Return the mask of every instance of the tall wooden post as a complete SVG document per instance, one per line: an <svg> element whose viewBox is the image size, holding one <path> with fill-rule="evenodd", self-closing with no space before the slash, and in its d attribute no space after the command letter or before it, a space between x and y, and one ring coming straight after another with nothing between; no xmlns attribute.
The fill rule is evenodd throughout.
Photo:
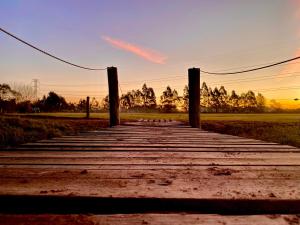
<svg viewBox="0 0 300 225"><path fill-rule="evenodd" d="M190 126L196 128L200 128L200 69L198 68L190 68L188 71L188 75L189 95L189 122Z"/></svg>
<svg viewBox="0 0 300 225"><path fill-rule="evenodd" d="M119 105L119 101L118 82L118 77L117 68L115 67L108 67L107 70L108 77L109 95L109 104L110 122L110 126L115 126L120 124Z"/></svg>
<svg viewBox="0 0 300 225"><path fill-rule="evenodd" d="M87 96L86 101L86 118L89 118L90 116L90 98L91 97Z"/></svg>

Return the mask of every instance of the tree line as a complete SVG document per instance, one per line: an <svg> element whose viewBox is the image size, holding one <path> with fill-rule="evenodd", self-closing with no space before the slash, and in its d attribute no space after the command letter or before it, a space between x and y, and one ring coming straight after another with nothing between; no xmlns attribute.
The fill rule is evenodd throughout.
<svg viewBox="0 0 300 225"><path fill-rule="evenodd" d="M212 88L207 86L203 81L200 91L201 95L200 104L202 112L221 113L239 113L264 112L269 111L278 112L282 111L282 107L275 100L271 101L271 105L267 107L265 97L259 93L256 94L250 90L244 93L238 94L233 90L229 93L224 86ZM76 103L67 102L64 97L52 91L40 99L33 99L28 87L15 90L11 88L8 84L0 84L0 112L84 112L86 108L86 99L81 99ZM121 95L120 100L121 110L125 112L188 112L189 93L187 84L183 89L183 93L180 97L177 90L167 86L158 98L153 88L144 83L141 88L129 91ZM105 96L99 103L95 98L91 98L91 111L96 112L107 111L109 106L109 97Z"/></svg>
<svg viewBox="0 0 300 225"><path fill-rule="evenodd" d="M222 112L264 112L266 108L266 100L264 96L258 92L257 96L253 91L249 90L248 92L238 95L234 90L229 94L223 85L219 88L216 87L213 89L203 82L200 92L201 97L200 102L202 112L213 112L217 113ZM188 86L184 87L182 96L179 96L177 90L173 89L168 85L159 98L161 104L157 104L154 89L144 84L141 90L133 90L121 96L121 108L127 110L148 109L159 109L162 111L167 112L182 111L187 112L189 103L189 93Z"/></svg>

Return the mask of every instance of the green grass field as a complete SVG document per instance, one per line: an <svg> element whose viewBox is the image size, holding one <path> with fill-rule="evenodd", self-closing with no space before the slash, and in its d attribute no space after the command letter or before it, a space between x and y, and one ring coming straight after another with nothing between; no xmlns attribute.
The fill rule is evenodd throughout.
<svg viewBox="0 0 300 225"><path fill-rule="evenodd" d="M269 113L257 114L230 114L220 113L216 114L208 113L201 113L201 120L206 121L249 121L272 122L281 122L286 123L290 122L294 123L296 122L300 122L300 114L291 114L283 113L273 114ZM183 113L121 113L121 119L127 120L150 119L168 119L182 121L188 121L188 115ZM34 114L26 114L24 115L36 116L62 117L71 118L84 118L86 113L36 113ZM108 113L91 113L91 118L95 118L108 119ZM25 114L18 114L23 115Z"/></svg>

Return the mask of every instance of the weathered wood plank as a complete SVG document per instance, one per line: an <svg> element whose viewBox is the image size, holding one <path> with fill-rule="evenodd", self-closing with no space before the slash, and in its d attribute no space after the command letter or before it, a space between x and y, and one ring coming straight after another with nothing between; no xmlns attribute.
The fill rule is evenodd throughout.
<svg viewBox="0 0 300 225"><path fill-rule="evenodd" d="M228 159L232 158L239 159L237 158L246 159L269 159L273 158L282 159L296 159L300 160L300 151L298 152L240 152L189 152L169 152L159 151L155 152L151 151L145 152L132 151L124 152L112 151L102 152L94 151L90 152L78 151L59 151L54 154L53 152L49 151L38 151L38 155L36 151L0 151L0 158L20 158L24 157L41 158L57 158L61 157L64 158L84 158L88 157L121 158L141 158L139 157L148 158L146 157L152 158L156 157L163 158L171 158L175 160L179 158L195 158L193 159L202 158L213 158L211 159L219 158Z"/></svg>
<svg viewBox="0 0 300 225"><path fill-rule="evenodd" d="M241 140L233 140L223 139L225 140L213 139L209 140L205 139L191 139L185 138L172 140L160 138L152 139L145 139L129 138L127 139L123 138L123 139L119 138L111 139L100 138L98 139L57 139L38 141L38 143L46 143L44 144L51 143L89 143L92 141L95 143L109 143L117 141L121 143L123 142L130 143L152 143L154 142L160 144L158 143L166 144L175 143L184 144L188 144L192 141L196 144L209 144L213 143L228 144L257 144L272 145L276 145L276 143L265 143L261 141Z"/></svg>
<svg viewBox="0 0 300 225"><path fill-rule="evenodd" d="M62 143L58 142L50 143L42 143L38 142L36 143L31 143L25 144L22 146L29 147L43 147L47 146L58 147L62 146L77 147L75 146L82 147L165 147L174 148L187 147L191 148L208 147L235 147L233 148L254 147L250 144L226 144L228 143L216 144L213 143L209 144L197 144L191 143L187 144L171 143L168 144L162 143L119 143L121 142L103 143L92 142L86 143ZM284 145L271 145L271 146L263 144L255 144L255 148L265 148L267 147L275 149L281 149L286 148L291 149L295 149L295 147L288 146Z"/></svg>
<svg viewBox="0 0 300 225"><path fill-rule="evenodd" d="M162 164L140 164L136 165L128 164L113 165L109 164L103 165L85 165L79 164L75 165L61 164L50 165L42 164L16 164L4 165L0 164L0 168L5 169L35 169L37 168L42 170L45 169L64 169L69 170L67 169L98 170L157 170L155 169L170 170L168 169L174 170L178 169L183 170L200 169L208 167L234 168L237 167L245 167L265 170L271 168L275 174L281 168L295 168L295 170L299 170L299 166L291 165L270 165L266 166L262 165L223 165L209 165L211 166L193 164L191 165L184 165Z"/></svg>
<svg viewBox="0 0 300 225"><path fill-rule="evenodd" d="M87 171L83 170L76 175L71 176L67 176L62 179L54 175L44 174L39 174L35 177L24 178L22 177L5 177L1 178L0 196L7 196L11 195L18 196L71 196L86 197L93 196L99 198L147 198L199 200L216 199L229 200L240 199L249 200L299 200L300 198L300 179L277 179L229 178L225 175L216 176L212 175L208 178L202 178L198 177L192 178L179 178L175 177L163 178L150 178L142 179L139 177L134 178L108 179L102 179L95 176L90 176L91 171Z"/></svg>
<svg viewBox="0 0 300 225"><path fill-rule="evenodd" d="M138 179L159 179L168 178L172 179L176 178L181 179L193 179L197 177L204 179L212 178L214 175L217 179L220 176L226 176L230 179L241 179L245 178L250 179L286 179L284 178L293 179L300 179L300 166L296 167L284 166L277 167L273 166L267 167L259 166L261 167L245 166L211 166L191 167L155 168L143 167L145 168L129 166L127 167L123 166L123 167L119 166L112 166L100 168L94 167L83 167L77 166L69 167L63 166L54 168L41 166L32 167L28 166L19 168L15 167L11 168L0 168L0 179L13 178L36 178L40 176L56 179L62 179L67 177L80 176L83 170L87 176L92 179Z"/></svg>
<svg viewBox="0 0 300 225"><path fill-rule="evenodd" d="M0 157L0 164L4 165L15 164L53 164L57 165L61 164L76 165L103 165L108 164L112 165L129 164L136 165L143 164L141 165L155 164L186 165L207 165L205 166L214 165L266 165L264 166L273 165L291 165L300 166L300 157L294 158L252 158L194 158L172 157L174 158L164 157L145 157L141 156L137 157L92 157L88 156L79 158L73 157L56 157L54 156L45 158L43 157L17 157L13 158L9 157Z"/></svg>
<svg viewBox="0 0 300 225"><path fill-rule="evenodd" d="M35 152L44 151L53 151L55 152L64 151L79 152L77 151L90 152L96 151L101 152L111 151L118 152L135 152L133 151L140 152L232 152L236 153L243 152L272 152L277 153L281 152L292 153L292 152L297 153L300 151L298 148L272 148L268 147L264 148L256 148L256 146L246 147L241 148L237 147L206 147L190 148L192 147L150 147L152 146L144 147L101 147L91 146L87 147L79 146L41 146L31 147L21 146L17 148L12 148L8 151L37 151Z"/></svg>
<svg viewBox="0 0 300 225"><path fill-rule="evenodd" d="M299 216L295 215L254 215L232 216L205 214L173 214L128 214L106 215L61 215L57 214L37 215L6 215L0 214L0 220L2 225L46 225L50 224L63 225L73 224L80 225L92 224L111 225L142 225L140 224L149 225L180 225L184 224L193 225L214 225L218 224L223 225L229 224L234 225L293 225L300 224Z"/></svg>

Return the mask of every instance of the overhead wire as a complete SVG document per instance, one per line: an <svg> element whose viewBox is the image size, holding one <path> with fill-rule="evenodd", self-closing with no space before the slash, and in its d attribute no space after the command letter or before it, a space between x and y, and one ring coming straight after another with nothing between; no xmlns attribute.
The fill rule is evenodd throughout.
<svg viewBox="0 0 300 225"><path fill-rule="evenodd" d="M87 70L91 70L95 71L102 70L106 70L106 68L92 68L75 64L71 62L65 60L41 49L31 44L24 40L9 32L0 27L0 31L1 31L6 34L17 40L22 43L44 54L57 60L75 67Z"/></svg>
<svg viewBox="0 0 300 225"><path fill-rule="evenodd" d="M229 75L245 73L256 71L272 67L279 65L289 63L287 62L295 61L300 59L300 56L292 58L289 59L274 63L262 66L249 69L237 71L229 72L212 72L200 69L200 72L212 75Z"/></svg>

